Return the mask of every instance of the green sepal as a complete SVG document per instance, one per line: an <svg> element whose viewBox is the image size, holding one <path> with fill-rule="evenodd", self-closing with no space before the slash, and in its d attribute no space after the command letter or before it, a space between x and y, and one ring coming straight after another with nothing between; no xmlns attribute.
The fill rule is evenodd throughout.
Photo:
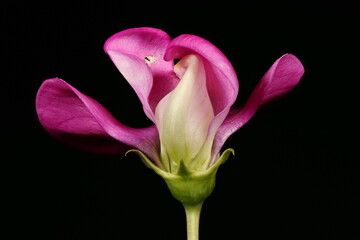
<svg viewBox="0 0 360 240"><path fill-rule="evenodd" d="M231 152L234 156L234 149L226 149L212 166L205 170L194 171L186 167L182 160L178 170L176 173L170 173L165 171L161 169L157 166L150 160L140 151L133 149L135 150L129 150L126 154L130 152L137 153L140 157L144 164L152 169L160 176L164 179L173 196L179 201L183 204L190 205L196 205L202 203L212 192L215 186L216 173L220 165L224 163L228 158Z"/></svg>
<svg viewBox="0 0 360 240"><path fill-rule="evenodd" d="M125 153L125 156L129 155L128 154L133 152L139 155L141 160L144 164L147 167L151 169L152 169L154 168L150 165L153 164L141 151L135 149L131 149L129 150Z"/></svg>
<svg viewBox="0 0 360 240"><path fill-rule="evenodd" d="M126 152L125 155L126 156L130 153L135 153L139 156L141 160L148 168L152 169L159 175L163 177L163 175L172 175L172 174L167 172L163 170L157 166L144 154L139 150L135 149L131 149Z"/></svg>

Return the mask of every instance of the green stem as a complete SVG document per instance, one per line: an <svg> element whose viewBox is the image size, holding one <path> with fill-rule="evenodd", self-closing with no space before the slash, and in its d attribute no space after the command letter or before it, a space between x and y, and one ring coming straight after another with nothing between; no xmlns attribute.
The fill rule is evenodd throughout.
<svg viewBox="0 0 360 240"><path fill-rule="evenodd" d="M193 205L191 204L183 204L183 205L185 209L187 226L187 240L198 240L199 238L199 228L200 216L202 205L202 201L201 203Z"/></svg>

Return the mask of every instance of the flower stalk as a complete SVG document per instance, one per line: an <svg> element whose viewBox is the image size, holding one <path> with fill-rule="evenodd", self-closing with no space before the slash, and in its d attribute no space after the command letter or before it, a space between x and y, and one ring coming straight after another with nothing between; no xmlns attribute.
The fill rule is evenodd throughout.
<svg viewBox="0 0 360 240"><path fill-rule="evenodd" d="M200 216L203 202L193 205L191 204L183 204L185 210L186 216L187 236L187 240L198 240L199 238L199 230Z"/></svg>

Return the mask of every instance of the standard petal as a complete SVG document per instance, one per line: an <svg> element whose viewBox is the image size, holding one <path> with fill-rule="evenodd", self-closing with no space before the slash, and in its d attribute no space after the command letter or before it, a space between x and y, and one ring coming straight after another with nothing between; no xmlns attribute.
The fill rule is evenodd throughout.
<svg viewBox="0 0 360 240"><path fill-rule="evenodd" d="M108 54L118 69L133 88L138 96L143 105L144 111L149 118L154 121L154 114L155 108L159 101L177 85L178 79L173 72L173 61L164 61L163 57L167 47L171 40L167 33L155 28L133 28L118 33L109 38L104 45L104 49Z"/></svg>
<svg viewBox="0 0 360 240"><path fill-rule="evenodd" d="M239 86L236 74L230 62L222 52L212 44L203 38L197 36L185 34L173 39L169 45L165 55L165 60L178 59L190 54L195 54L202 57L204 64L206 75L206 84L208 92L214 112L215 116L210 125L207 140L202 149L199 155L209 152L212 147L213 139L217 130L228 114L230 109L237 97Z"/></svg>
<svg viewBox="0 0 360 240"><path fill-rule="evenodd" d="M48 132L55 137L79 148L95 152L104 153L119 153L124 152L132 148L136 148L142 151L150 157L159 166L161 166L158 161L158 151L159 145L158 134L155 126L141 129L136 129L125 126L115 119L106 109L93 99L81 93L73 87L64 81L58 78L45 80L41 86L37 94L36 101L36 108L39 119L41 123Z"/></svg>
<svg viewBox="0 0 360 240"><path fill-rule="evenodd" d="M215 138L213 152L218 153L228 137L248 122L262 104L287 93L297 85L304 73L304 68L301 62L292 54L285 54L276 61L262 78L243 107L237 110L232 111L220 127Z"/></svg>

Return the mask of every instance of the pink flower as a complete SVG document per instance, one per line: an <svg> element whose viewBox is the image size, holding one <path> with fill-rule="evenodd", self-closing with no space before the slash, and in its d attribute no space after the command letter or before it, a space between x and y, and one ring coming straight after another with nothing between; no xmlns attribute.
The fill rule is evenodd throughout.
<svg viewBox="0 0 360 240"><path fill-rule="evenodd" d="M93 99L85 95L66 82L58 78L47 79L41 86L36 97L36 107L39 120L46 130L56 138L82 149L100 153L124 153L131 149L137 149L149 158L152 163L165 172L176 173L182 164L195 171L208 169L217 161L221 148L228 137L248 122L262 104L289 91L298 83L304 72L303 66L294 55L285 54L276 61L260 81L244 106L239 109L230 109L238 95L238 80L232 65L220 50L206 40L197 36L185 34L173 39L161 30L152 28L134 28L117 33L106 41L104 48L118 69L132 87L141 101L145 114L155 124L149 127L138 129L126 126L114 118L106 109ZM181 59L174 67L174 59Z"/></svg>

